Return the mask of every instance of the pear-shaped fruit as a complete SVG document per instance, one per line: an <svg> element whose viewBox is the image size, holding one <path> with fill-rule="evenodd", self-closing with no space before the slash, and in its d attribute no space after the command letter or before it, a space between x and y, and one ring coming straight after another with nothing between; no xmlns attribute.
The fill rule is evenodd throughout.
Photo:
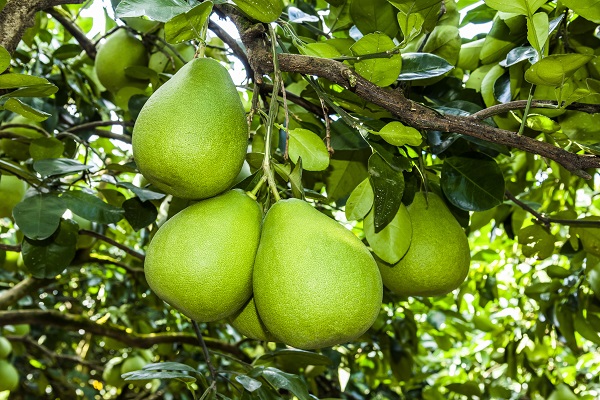
<svg viewBox="0 0 600 400"><path fill-rule="evenodd" d="M252 268L260 236L262 212L258 204L243 192L238 190L233 190L216 197L199 202L184 209L161 226L148 247L145 262L145 273L149 286L159 297L195 321L208 322L228 317L240 309L248 301L252 294Z"/></svg>
<svg viewBox="0 0 600 400"><path fill-rule="evenodd" d="M19 376L18 372L14 366L5 360L0 360L0 393L7 390L11 391L15 390L18 386L19 382Z"/></svg>
<svg viewBox="0 0 600 400"><path fill-rule="evenodd" d="M230 318L230 324L238 331L249 338L266 341L276 341L272 334L265 327L256 309L254 298L251 298L245 306L231 317Z"/></svg>
<svg viewBox="0 0 600 400"><path fill-rule="evenodd" d="M12 217L13 208L23 199L27 188L27 184L15 176L11 175L0 175L0 218L7 217Z"/></svg>
<svg viewBox="0 0 600 400"><path fill-rule="evenodd" d="M121 89L125 87L134 87L140 89L147 87L147 80L133 78L126 75L126 68L137 66L146 66L148 62L148 57L145 46L135 36L124 29L119 29L108 37L104 44L102 44L97 53L95 61L95 68L98 79L111 93L116 93Z"/></svg>
<svg viewBox="0 0 600 400"><path fill-rule="evenodd" d="M241 168L247 148L247 126L244 109L236 89L227 70L213 59L195 59L184 66L167 82L158 89L143 106L134 126L132 142L134 157L140 172L157 188L175 196L188 199L201 199L213 196L224 191L233 183Z"/></svg>
<svg viewBox="0 0 600 400"><path fill-rule="evenodd" d="M351 341L363 334L374 322L379 312L382 299L382 282L376 263L367 248L354 234L307 203L297 199L280 200L270 208L263 222L263 230L255 261L253 278L254 298L258 312L266 327L276 338L289 345L303 349L313 349Z"/></svg>
<svg viewBox="0 0 600 400"><path fill-rule="evenodd" d="M393 266L383 263L379 263L381 275L385 286L397 294L409 296L434 296L443 295L457 288L463 282L467 275L470 263L470 251L467 238L463 230L439 196L433 193L418 192L415 196L413 203L408 207L412 228L412 240L408 251L402 259Z"/></svg>

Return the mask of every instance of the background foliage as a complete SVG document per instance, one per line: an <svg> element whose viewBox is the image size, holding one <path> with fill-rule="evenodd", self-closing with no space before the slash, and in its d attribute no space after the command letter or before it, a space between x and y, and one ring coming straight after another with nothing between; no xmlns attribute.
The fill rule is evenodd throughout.
<svg viewBox="0 0 600 400"><path fill-rule="evenodd" d="M230 5L163 0L147 2L125 1L106 10L106 28L101 34L92 35L93 20L80 14L89 4L65 4L39 10L15 51L0 50L0 94L1 180L12 174L31 185L26 197L14 210L14 218L0 219L0 326L14 348L9 360L22 375L18 390L0 396L18 399L63 398L199 398L212 383L224 398L371 398L594 399L600 397L600 242L597 155L600 151L600 14L593 0L444 1L430 0L287 0L281 17L259 12L252 18L276 19L281 71L273 71L256 50L249 60L243 48L271 52L263 31ZM276 100L278 137L273 146L274 169L282 196L304 197L363 237L369 229L378 231L393 219L402 201L409 204L415 191L426 188L444 195L455 216L468 232L472 250L471 272L462 287L447 296L432 298L400 298L386 291L377 323L357 342L309 353L245 339L224 321L199 325L220 378L214 384L190 321L158 299L147 287L143 272L143 251L159 225L188 203L155 191L136 171L129 143L133 123L146 98L172 75L174 69L131 68L126 74L147 80L148 87L124 98L105 91L94 74L95 47L116 29L129 29L142 39L150 55L164 56L175 67L171 45L181 42L204 46L197 33L212 12L205 54L248 74L238 89L249 111L254 102L247 176L237 186L251 191L260 177L268 106ZM109 371L138 356L146 363L161 363L138 375L152 380L133 383L107 379ZM386 256L401 233L391 230L388 240L370 243L375 253ZM463 38L460 29L468 24L490 24L489 33ZM237 25L244 46L216 22L227 15ZM280 76L287 96L270 95ZM401 96L416 103L386 103L385 96ZM6 16L15 2L0 1L1 16ZM21 144L21 156L7 149L7 142ZM14 114L27 116L28 133ZM259 199L267 205L271 196L264 190ZM302 65L297 54L314 57ZM243 10L248 2L234 1ZM343 73L349 68L360 76Z"/></svg>

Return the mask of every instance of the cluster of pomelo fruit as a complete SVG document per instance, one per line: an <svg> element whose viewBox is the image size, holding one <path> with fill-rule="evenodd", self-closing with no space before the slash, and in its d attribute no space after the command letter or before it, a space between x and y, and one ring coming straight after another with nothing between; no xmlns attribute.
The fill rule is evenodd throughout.
<svg viewBox="0 0 600 400"><path fill-rule="evenodd" d="M19 384L20 377L18 371L9 360L9 357L13 351L12 343L5 337L0 335L0 392L16 390ZM14 326L10 325L3 328L4 333L16 336L22 336L28 334L29 330L29 325L16 325Z"/></svg>
<svg viewBox="0 0 600 400"><path fill-rule="evenodd" d="M258 203L241 190L229 190L243 163L247 146L247 124L243 107L235 87L226 69L213 59L197 58L186 64L166 83L155 91L143 107L135 123L132 142L134 157L139 170L151 184L169 194L198 201L164 223L155 234L148 248L145 263L145 274L150 287L158 296L193 320L207 322L226 319L245 336L263 340L279 341L298 348L313 349L351 341L365 333L379 315L383 291L382 281L401 294L434 295L450 292L464 280L469 265L468 246L464 233L439 197L418 194L409 211L412 222L413 243L397 266L378 265L368 248L351 232L304 201L296 199L279 200L264 214ZM448 250L438 254L435 245Z"/></svg>

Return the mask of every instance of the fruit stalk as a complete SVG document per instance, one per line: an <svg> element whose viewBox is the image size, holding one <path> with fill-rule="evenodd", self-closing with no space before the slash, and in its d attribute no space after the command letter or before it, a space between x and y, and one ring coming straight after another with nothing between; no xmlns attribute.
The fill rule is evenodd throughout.
<svg viewBox="0 0 600 400"><path fill-rule="evenodd" d="M210 372L211 379L213 383L216 382L217 374L215 369L211 361L210 354L202 335L198 323L192 319L192 322L196 335L203 350L203 354Z"/></svg>

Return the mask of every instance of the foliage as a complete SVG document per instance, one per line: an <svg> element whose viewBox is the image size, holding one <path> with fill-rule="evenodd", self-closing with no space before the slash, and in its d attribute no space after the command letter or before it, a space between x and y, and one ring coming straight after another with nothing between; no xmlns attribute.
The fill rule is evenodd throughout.
<svg viewBox="0 0 600 400"><path fill-rule="evenodd" d="M594 399L600 397L600 212L598 164L600 149L600 17L595 0L546 1L454 0L260 0L261 5L273 5L265 15L251 1L207 2L122 0L107 17L104 31L95 35L93 18L81 16L87 5L69 4L39 11L14 52L0 39L0 163L1 180L13 174L31 186L24 198L0 224L0 326L13 347L8 359L22 377L13 398L202 398L203 394L225 398L363 398L420 399L467 398ZM278 196L306 198L320 211L338 220L385 257L396 258L385 242L405 246L400 214L420 189L441 194L469 236L472 258L469 275L460 288L443 297L402 297L385 290L383 307L373 327L357 341L312 352L246 339L225 321L196 325L158 299L149 289L143 273L143 254L157 227L190 203L162 193L139 176L130 147L132 127L144 102L188 60L174 45L183 42L239 72L244 64L247 77L237 88L251 118L251 144L246 159L250 173L239 177L237 187L252 192L266 209ZM94 67L95 48L118 29L127 29L144 43L150 65L127 67L124 75L145 82L143 88L108 92L97 79ZM149 364L109 383L102 373L110 367L118 372L127 358L141 357ZM11 121L17 113L27 118L36 135L23 135ZM219 25L216 16L234 21L244 47ZM469 38L462 36L467 25L490 23L489 32ZM11 156L6 145L25 144L27 159ZM203 337L212 362L207 363L197 337ZM255 26L237 7L256 19L275 23ZM0 16L8 14L14 2L0 2ZM278 63L264 62L263 55L279 54ZM278 17L271 15L281 4L285 7Z"/></svg>

